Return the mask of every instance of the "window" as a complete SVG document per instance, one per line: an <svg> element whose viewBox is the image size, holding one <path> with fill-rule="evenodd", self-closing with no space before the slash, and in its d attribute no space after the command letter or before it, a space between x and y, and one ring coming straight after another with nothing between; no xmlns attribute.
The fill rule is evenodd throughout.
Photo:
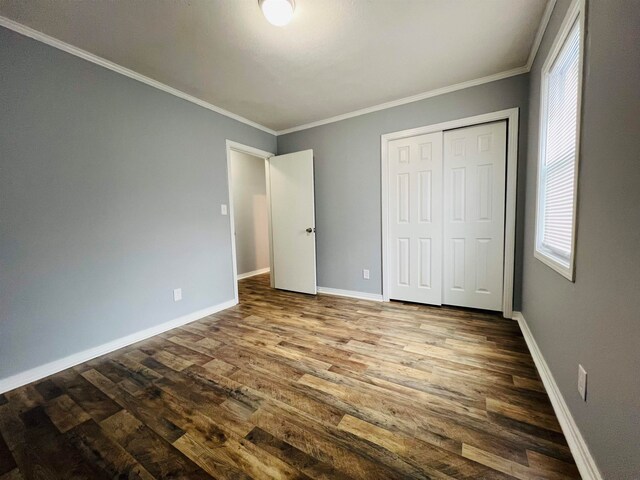
<svg viewBox="0 0 640 480"><path fill-rule="evenodd" d="M583 43L583 27L581 2L577 1L571 6L542 70L540 123L540 146L539 150L535 256L540 260L569 279L573 281L574 268L577 180L577 167L578 163Z"/></svg>

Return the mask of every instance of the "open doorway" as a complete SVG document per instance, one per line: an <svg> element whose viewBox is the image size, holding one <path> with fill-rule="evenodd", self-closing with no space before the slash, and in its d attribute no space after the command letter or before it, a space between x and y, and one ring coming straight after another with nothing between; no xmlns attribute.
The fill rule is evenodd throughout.
<svg viewBox="0 0 640 480"><path fill-rule="evenodd" d="M269 245L269 228L266 183L265 159L242 152L231 150L231 188L233 197L236 252L236 271L238 279L246 278L257 275L266 273L270 271Z"/></svg>
<svg viewBox="0 0 640 480"><path fill-rule="evenodd" d="M257 275L270 273L272 263L269 200L268 171L268 160L273 154L228 141L227 146L227 155L229 186L231 227L236 300L238 295L237 281Z"/></svg>
<svg viewBox="0 0 640 480"><path fill-rule="evenodd" d="M307 150L278 156L227 140L227 158L232 249L235 298L238 302L238 280L269 272L269 284L273 288L311 294L317 294L316 271L315 216L313 162L313 150Z"/></svg>

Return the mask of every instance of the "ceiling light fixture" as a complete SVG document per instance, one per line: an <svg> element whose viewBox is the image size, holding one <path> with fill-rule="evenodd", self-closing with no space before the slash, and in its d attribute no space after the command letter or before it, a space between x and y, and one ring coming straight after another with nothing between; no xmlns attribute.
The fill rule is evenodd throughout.
<svg viewBox="0 0 640 480"><path fill-rule="evenodd" d="M290 22L293 16L295 8L295 0L258 0L259 5L265 17L270 23L276 26L285 26Z"/></svg>

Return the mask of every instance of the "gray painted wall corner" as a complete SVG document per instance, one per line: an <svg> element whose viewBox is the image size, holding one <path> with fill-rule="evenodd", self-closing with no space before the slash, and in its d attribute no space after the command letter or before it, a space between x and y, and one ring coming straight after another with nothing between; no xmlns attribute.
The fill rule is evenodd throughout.
<svg viewBox="0 0 640 480"><path fill-rule="evenodd" d="M276 137L6 29L0 28L0 225L0 380L5 378L234 298L229 218L220 215L220 204L227 203L226 138L272 152L276 147ZM172 289L182 287L184 300L174 303Z"/></svg>

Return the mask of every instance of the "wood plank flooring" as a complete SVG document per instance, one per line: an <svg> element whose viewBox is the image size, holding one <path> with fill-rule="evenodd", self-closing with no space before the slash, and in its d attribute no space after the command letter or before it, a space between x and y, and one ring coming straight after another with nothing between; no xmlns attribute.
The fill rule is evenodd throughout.
<svg viewBox="0 0 640 480"><path fill-rule="evenodd" d="M0 480L42 478L102 478L339 479L557 479L580 478L569 450L516 323L484 313L397 303L387 304L320 295L315 297L270 290L266 274L240 282L240 305L0 396Z"/></svg>

